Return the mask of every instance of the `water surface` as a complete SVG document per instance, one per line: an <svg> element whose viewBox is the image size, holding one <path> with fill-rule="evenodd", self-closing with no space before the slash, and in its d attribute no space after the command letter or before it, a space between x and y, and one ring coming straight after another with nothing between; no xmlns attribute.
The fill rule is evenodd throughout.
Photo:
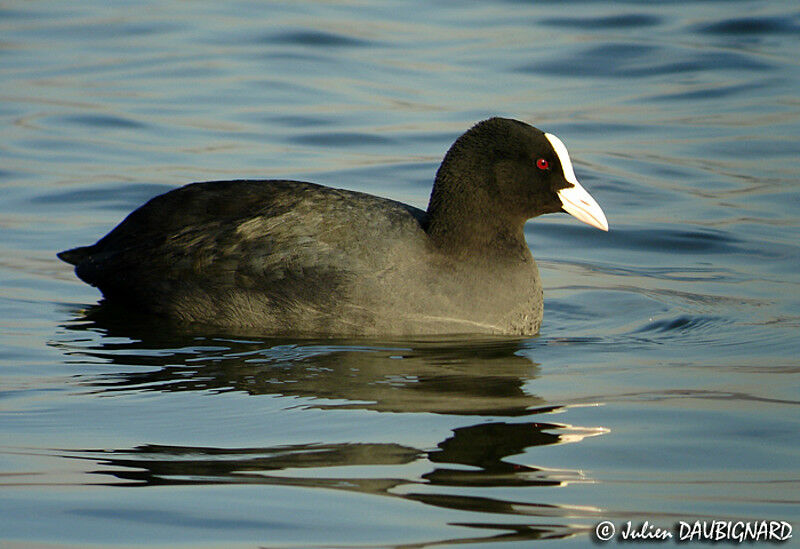
<svg viewBox="0 0 800 549"><path fill-rule="evenodd" d="M90 2L15 2L0 8L0 479L0 540L9 547L375 547L473 544L529 547L533 541L583 547L597 522L649 521L667 528L679 520L784 520L799 524L800 250L798 10L794 2L529 3L525 2L296 2L289 5L251 2ZM146 199L186 182L230 178L296 178L368 192L425 207L436 167L452 141L475 122L494 114L522 119L563 138L571 152L578 177L604 207L612 229L607 235L560 214L535 220L525 230L545 284L545 320L535 338L452 338L401 340L303 340L205 331L177 332L132 315L97 315L98 291L79 282L54 252L95 241Z"/></svg>

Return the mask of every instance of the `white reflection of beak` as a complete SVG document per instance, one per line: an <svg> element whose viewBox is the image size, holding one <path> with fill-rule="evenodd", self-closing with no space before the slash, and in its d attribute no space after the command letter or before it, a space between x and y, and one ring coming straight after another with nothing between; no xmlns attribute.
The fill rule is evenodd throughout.
<svg viewBox="0 0 800 549"><path fill-rule="evenodd" d="M567 212L581 221L604 231L609 231L608 223L604 213L598 204L577 180L566 148L562 141L553 134L545 133L545 137L549 140L559 158L566 181L574 186L559 190L557 194L562 203L562 208Z"/></svg>

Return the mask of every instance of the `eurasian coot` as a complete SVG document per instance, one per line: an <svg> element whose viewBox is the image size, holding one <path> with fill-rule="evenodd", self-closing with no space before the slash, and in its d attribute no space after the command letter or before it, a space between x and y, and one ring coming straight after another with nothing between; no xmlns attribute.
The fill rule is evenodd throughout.
<svg viewBox="0 0 800 549"><path fill-rule="evenodd" d="M96 244L61 252L58 257L75 266L78 277L101 290L107 300L180 321L252 329L268 334L295 333L322 335L394 335L461 333L536 334L542 321L542 287L536 265L522 233L526 220L542 214L564 211L597 228L609 230L601 208L577 181L567 150L558 138L519 121L494 117L475 125L455 141L438 169L427 211L385 198L298 181L219 181L190 184L155 197L136 210Z"/></svg>

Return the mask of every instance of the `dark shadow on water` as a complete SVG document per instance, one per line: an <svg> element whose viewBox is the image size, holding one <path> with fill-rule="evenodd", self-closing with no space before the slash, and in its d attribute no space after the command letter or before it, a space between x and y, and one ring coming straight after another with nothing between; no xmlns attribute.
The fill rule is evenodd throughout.
<svg viewBox="0 0 800 549"><path fill-rule="evenodd" d="M562 538L584 532L583 526L575 525L576 509L529 501L529 493L519 502L483 495L484 488L543 488L588 481L580 471L547 469L515 463L511 457L539 448L598 434L541 419L558 409L527 390L538 375L538 365L519 355L523 340L504 338L375 341L359 340L264 338L225 334L200 334L106 307L94 307L64 325L66 329L52 345L62 350L69 362L104 365L104 373L77 374L76 383L103 396L118 396L138 392L238 392L250 396L289 396L301 399L292 406L333 410L350 409L409 414L447 414L465 417L465 426L455 428L434 448L417 448L405 443L368 442L316 443L234 448L145 444L131 448L58 450L59 456L94 462L94 473L111 477L109 485L138 487L172 485L222 485L249 484L341 490L397 498L448 510L527 517L532 523L463 522L459 525L495 534L447 541L525 540ZM552 523L552 517L561 517L563 523ZM592 510L578 512L593 518Z"/></svg>
<svg viewBox="0 0 800 549"><path fill-rule="evenodd" d="M107 396L123 392L238 391L252 395L292 396L313 399L308 405L317 408L345 408L392 412L431 413L514 417L528 415L531 410L543 405L543 400L524 391L524 384L537 376L538 366L518 353L522 340L511 338L470 338L386 340L321 339L278 337L267 338L175 326L153 318L106 306L95 306L64 326L73 337L53 343L72 359L119 366L103 374L77 375L79 383Z"/></svg>

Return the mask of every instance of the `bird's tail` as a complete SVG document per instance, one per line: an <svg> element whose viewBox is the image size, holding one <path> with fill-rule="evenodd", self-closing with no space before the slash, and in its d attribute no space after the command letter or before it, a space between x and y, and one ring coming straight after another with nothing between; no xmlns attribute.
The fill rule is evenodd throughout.
<svg viewBox="0 0 800 549"><path fill-rule="evenodd" d="M72 265L77 265L84 261L90 254L90 246L84 246L71 249L60 252L57 255L58 258Z"/></svg>

